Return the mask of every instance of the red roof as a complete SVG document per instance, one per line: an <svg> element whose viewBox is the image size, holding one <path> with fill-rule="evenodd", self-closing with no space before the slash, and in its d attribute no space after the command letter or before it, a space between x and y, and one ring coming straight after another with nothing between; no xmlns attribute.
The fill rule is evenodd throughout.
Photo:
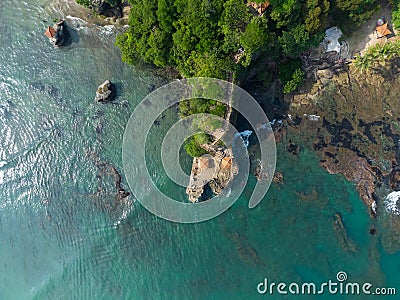
<svg viewBox="0 0 400 300"><path fill-rule="evenodd" d="M230 157L224 157L222 161L222 165L221 163L222 168L227 169L229 169L232 165L232 158Z"/></svg>
<svg viewBox="0 0 400 300"><path fill-rule="evenodd" d="M386 27L388 27L388 23L386 23L384 24L376 27L376 30L379 36L382 37L388 35L392 34L391 33L391 31Z"/></svg>
<svg viewBox="0 0 400 300"><path fill-rule="evenodd" d="M49 38L53 38L55 36L56 32L53 27L49 26L48 27L45 33L45 35Z"/></svg>

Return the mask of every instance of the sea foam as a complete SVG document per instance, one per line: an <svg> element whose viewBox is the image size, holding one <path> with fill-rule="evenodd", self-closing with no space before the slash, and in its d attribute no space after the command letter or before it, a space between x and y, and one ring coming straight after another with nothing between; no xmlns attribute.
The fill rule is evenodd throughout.
<svg viewBox="0 0 400 300"><path fill-rule="evenodd" d="M384 201L386 209L388 212L396 215L400 215L400 191L394 191L387 195L386 200Z"/></svg>
<svg viewBox="0 0 400 300"><path fill-rule="evenodd" d="M235 137L239 137L239 135L242 139L243 141L243 145L246 149L249 145L249 138L250 136L253 132L249 130L245 130L245 131L238 133L235 134Z"/></svg>

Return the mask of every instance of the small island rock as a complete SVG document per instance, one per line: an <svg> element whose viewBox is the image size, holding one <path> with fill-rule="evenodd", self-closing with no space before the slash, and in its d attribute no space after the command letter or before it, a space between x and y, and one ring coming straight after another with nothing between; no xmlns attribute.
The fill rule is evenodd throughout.
<svg viewBox="0 0 400 300"><path fill-rule="evenodd" d="M105 82L98 87L96 94L95 101L100 102L104 102L111 101L115 96L115 89L114 85L109 81L111 80L106 80Z"/></svg>
<svg viewBox="0 0 400 300"><path fill-rule="evenodd" d="M66 37L66 32L65 28L66 24L64 20L60 20L60 21L54 24L53 27L49 26L46 31L45 34L49 39L52 44L57 47L63 45L65 41Z"/></svg>

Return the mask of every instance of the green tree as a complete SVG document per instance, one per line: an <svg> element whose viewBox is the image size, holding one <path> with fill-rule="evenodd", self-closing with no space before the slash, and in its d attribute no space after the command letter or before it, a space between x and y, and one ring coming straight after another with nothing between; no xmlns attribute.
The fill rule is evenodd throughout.
<svg viewBox="0 0 400 300"><path fill-rule="evenodd" d="M393 0L392 7L392 20L393 24L396 29L400 29L400 0Z"/></svg>
<svg viewBox="0 0 400 300"><path fill-rule="evenodd" d="M76 0L77 3L85 7L88 7L92 5L92 0Z"/></svg>
<svg viewBox="0 0 400 300"><path fill-rule="evenodd" d="M197 133L191 137L186 140L184 144L184 148L188 155L192 157L198 157L203 155L207 153L207 151L200 147L201 144L205 144L209 142L210 140L209 136L207 134L203 133Z"/></svg>
<svg viewBox="0 0 400 300"><path fill-rule="evenodd" d="M302 10L302 6L303 2L296 0L269 0L272 7L272 11L270 15L272 20L276 22L277 28L289 28L292 24L296 24L300 22L303 14Z"/></svg>
<svg viewBox="0 0 400 300"><path fill-rule="evenodd" d="M313 33L317 32L322 29L327 22L327 15L329 10L330 4L327 0L308 0L307 3L307 8L308 12L305 21L306 28L308 32Z"/></svg>
<svg viewBox="0 0 400 300"><path fill-rule="evenodd" d="M301 69L302 64L300 59L291 59L287 60L279 65L279 77L282 83L284 93L289 93L295 91L303 82L304 77L304 73Z"/></svg>
<svg viewBox="0 0 400 300"><path fill-rule="evenodd" d="M370 18L374 12L378 5L376 0L335 0L336 7L346 14L356 25L358 25Z"/></svg>
<svg viewBox="0 0 400 300"><path fill-rule="evenodd" d="M273 34L270 33L268 29L268 23L267 19L262 16L252 19L248 25L247 25L243 35L241 37L240 42L244 49L244 56L241 62L242 65L247 66L249 65L251 61L254 54L261 51L273 46Z"/></svg>
<svg viewBox="0 0 400 300"><path fill-rule="evenodd" d="M289 93L295 91L303 82L304 76L304 72L299 68L297 68L293 73L291 79L284 84L283 91L285 93Z"/></svg>
<svg viewBox="0 0 400 300"><path fill-rule="evenodd" d="M283 53L287 56L295 57L300 53L311 46L310 36L304 24L300 24L295 27L289 31L284 31L280 37L278 37L279 44L282 49Z"/></svg>
<svg viewBox="0 0 400 300"><path fill-rule="evenodd" d="M249 11L243 0L228 0L224 5L224 9L219 22L219 25L224 36L223 50L228 53L235 52L239 49L240 45L240 38L251 18Z"/></svg>

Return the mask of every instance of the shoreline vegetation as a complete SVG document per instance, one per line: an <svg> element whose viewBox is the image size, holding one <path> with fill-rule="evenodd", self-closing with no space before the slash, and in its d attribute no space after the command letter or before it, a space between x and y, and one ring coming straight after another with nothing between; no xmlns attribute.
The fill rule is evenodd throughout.
<svg viewBox="0 0 400 300"><path fill-rule="evenodd" d="M300 1L257 0L253 2L241 0L187 0L148 0L142 1L130 0L129 29L117 37L116 44L121 50L123 61L129 64L136 65L143 62L160 68L171 67L176 69L182 77L211 77L227 80L232 73L234 82L240 85L248 80L249 72L260 63L267 71L265 75L276 73L284 93L291 93L303 84L305 74L301 67L300 54L310 48L315 47L322 41L325 29L331 25L331 19L340 19L347 28L356 28L376 10L378 4L374 0L362 1L338 0L333 4L325 0L315 0L304 3ZM205 99L193 99L187 104L180 105L180 115L199 113L211 113L220 116L226 115L221 106L214 110L209 110L216 105ZM188 139L185 146L188 154L194 157L204 152L201 146L205 141L206 135L198 135ZM261 79L265 85L277 78L271 77ZM273 120L276 115L268 115Z"/></svg>
<svg viewBox="0 0 400 300"><path fill-rule="evenodd" d="M400 137L400 125L395 117L400 114L400 106L396 103L400 69L398 59L398 41L387 43L386 37L376 41L368 41L376 25L376 18L383 13L395 30L400 24L400 1L346 0L280 1L276 0L248 2L239 0L187 0L130 0L129 29L117 37L116 44L121 50L123 61L133 65L148 64L157 68L177 71L181 77L204 76L226 79L229 73L234 74L234 82L245 88L259 101L271 120L279 120L274 127L277 142L287 144L286 149L295 156L299 153L301 144L309 145L321 156L321 165L331 173L343 174L347 179L355 183L360 196L370 209L371 217L376 217L384 207L384 199L389 191L400 189L400 150L398 144ZM349 64L343 64L338 68L323 61L311 72L306 70L301 59L302 55L317 48L324 36L324 31L331 26L337 26L342 30L351 47ZM217 107L206 99L194 99L180 106L180 115L202 112L224 115L224 108ZM192 156L198 156L203 153L200 145L210 138L205 135L199 135L188 141ZM400 228L400 222L393 220L393 228ZM388 248L400 248L400 244L392 243ZM254 154L258 151L250 146L249 153Z"/></svg>

